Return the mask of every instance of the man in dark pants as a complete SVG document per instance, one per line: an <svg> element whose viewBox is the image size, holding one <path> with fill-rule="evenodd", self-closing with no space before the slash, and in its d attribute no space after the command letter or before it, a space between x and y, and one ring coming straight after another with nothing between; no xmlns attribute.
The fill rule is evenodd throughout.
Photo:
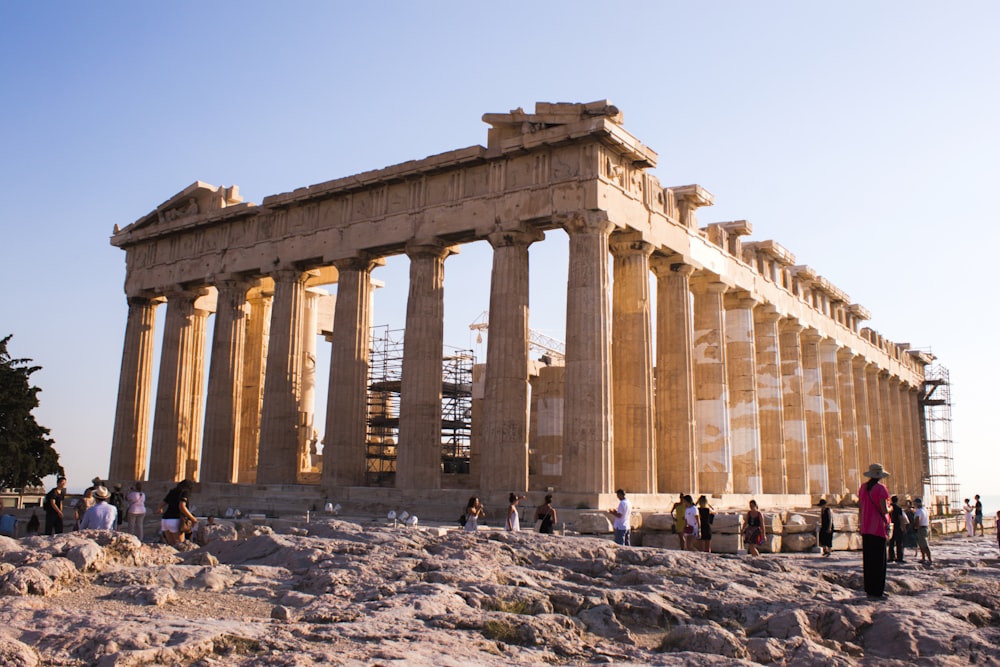
<svg viewBox="0 0 1000 667"><path fill-rule="evenodd" d="M63 532L63 502L65 498L67 481L64 476L58 476L56 486L47 493L44 500L45 520L45 534L48 535L58 534Z"/></svg>
<svg viewBox="0 0 1000 667"><path fill-rule="evenodd" d="M898 496L893 495L890 500L891 502L889 515L892 526L891 538L889 537L887 562L893 562L904 563L903 537L907 527L908 522L904 523L906 520L905 513L898 503Z"/></svg>

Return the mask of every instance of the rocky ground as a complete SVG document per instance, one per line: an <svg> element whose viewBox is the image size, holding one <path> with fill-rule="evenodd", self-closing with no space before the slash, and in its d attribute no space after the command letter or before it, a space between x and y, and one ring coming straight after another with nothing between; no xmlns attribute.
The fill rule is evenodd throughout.
<svg viewBox="0 0 1000 667"><path fill-rule="evenodd" d="M17 540L0 537L0 665L120 666L145 665L415 665L419 666L572 664L701 665L1000 665L1000 563L995 537L934 541L935 566L890 565L887 602L869 602L862 593L860 553L840 551L829 559L808 553L752 557L619 547L603 539L500 532L439 532L329 520L282 535L245 523L238 532L220 528L207 546L179 551L164 545L141 544L130 535L95 531Z"/></svg>

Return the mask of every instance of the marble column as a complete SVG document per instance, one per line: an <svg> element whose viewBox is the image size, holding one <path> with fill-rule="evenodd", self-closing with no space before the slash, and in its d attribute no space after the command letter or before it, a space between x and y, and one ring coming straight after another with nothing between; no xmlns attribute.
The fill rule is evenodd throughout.
<svg viewBox="0 0 1000 667"><path fill-rule="evenodd" d="M926 433L922 418L922 409L920 403L921 387L915 387L910 391L909 398L910 417L912 424L912 430L914 434L914 443L915 449L914 458L915 468L914 466L915 483L914 492L923 497L925 491L924 482L929 476L929 465L926 444Z"/></svg>
<svg viewBox="0 0 1000 667"><path fill-rule="evenodd" d="M407 245L406 252L410 260L409 291L407 304L400 401L400 421L395 486L402 489L439 489L441 484L442 460L441 430L444 292L444 261L455 249L438 242Z"/></svg>
<svg viewBox="0 0 1000 667"><path fill-rule="evenodd" d="M787 494L785 441L783 428L784 418L781 363L779 352L779 338L778 321L780 316L773 305L763 303L754 309L754 331L756 362L757 400L760 433L762 492L769 494Z"/></svg>
<svg viewBox="0 0 1000 667"><path fill-rule="evenodd" d="M853 363L855 356L850 350L842 348L837 351L837 375L839 382L840 416L841 432L843 447L843 469L845 493L855 493L861 483L861 474L858 450L858 446L856 410L856 394L854 386L854 370Z"/></svg>
<svg viewBox="0 0 1000 667"><path fill-rule="evenodd" d="M732 489L734 493L757 495L762 492L761 453L757 392L756 351L753 311L757 303L747 291L728 291L724 296L725 316L725 350L729 404L729 424L732 464Z"/></svg>
<svg viewBox="0 0 1000 667"><path fill-rule="evenodd" d="M844 449L843 444L837 354L840 346L834 340L826 339L820 342L820 349L823 403L824 407L824 428L829 492L842 495L847 492L844 474Z"/></svg>
<svg viewBox="0 0 1000 667"><path fill-rule="evenodd" d="M697 478L693 351L693 318L690 283L694 268L669 257L654 254L650 261L651 269L657 278L655 402L657 477L657 487L660 493L691 492L697 489Z"/></svg>
<svg viewBox="0 0 1000 667"><path fill-rule="evenodd" d="M917 436L913 428L914 424L911 415L911 403L910 399L911 389L907 382L900 385L900 392L899 396L901 425L904 439L904 461L906 468L906 484L905 493L912 495L918 495L917 452Z"/></svg>
<svg viewBox="0 0 1000 667"><path fill-rule="evenodd" d="M305 284L310 274L295 268L283 268L273 272L274 289L264 385L256 484L295 484L297 480L298 458L299 404L301 388L302 356L302 319L305 296Z"/></svg>
<svg viewBox="0 0 1000 667"><path fill-rule="evenodd" d="M205 382L206 372L205 365L207 333L207 320L211 312L197 307L199 302L196 302L191 321L193 346L191 353L192 366L190 396L188 431L187 439L188 443L184 477L192 481L200 481L201 456L205 399Z"/></svg>
<svg viewBox="0 0 1000 667"><path fill-rule="evenodd" d="M240 415L239 440L237 457L238 465L238 482L244 484L256 483L257 461L260 437L260 419L263 400L263 392L270 327L271 311L273 292L265 292L260 288L253 288L248 295L249 314L246 322Z"/></svg>
<svg viewBox="0 0 1000 667"><path fill-rule="evenodd" d="M640 233L630 232L611 234L610 249L614 258L612 309L612 359L614 447L614 486L635 493L657 493L657 465L654 434L653 373L649 259L654 246L642 240Z"/></svg>
<svg viewBox="0 0 1000 667"><path fill-rule="evenodd" d="M473 473L479 477L480 488L487 492L520 491L528 489L529 380L528 375L529 348L528 343L529 321L529 245L544 238L543 232L529 229L496 231L488 236L493 252L487 349L482 417L480 468Z"/></svg>
<svg viewBox="0 0 1000 667"><path fill-rule="evenodd" d="M855 431L857 440L857 482L849 489L851 493L856 493L865 479L862 474L867 470L870 463L876 460L872 455L872 434L869 405L868 384L866 373L867 362L863 357L854 356L851 363L852 367L856 427Z"/></svg>
<svg viewBox="0 0 1000 667"><path fill-rule="evenodd" d="M779 354L781 363L783 422L783 433L785 446L787 494L809 494L808 475L808 440L805 416L803 382L802 351L800 335L803 329L802 324L792 319L781 319L779 323Z"/></svg>
<svg viewBox="0 0 1000 667"><path fill-rule="evenodd" d="M895 477L890 486L894 493L905 495L908 482L907 475L906 449L907 443L901 413L900 397L901 385L900 379L896 376L890 376L888 395L889 432L891 447L891 453L889 457L889 470Z"/></svg>
<svg viewBox="0 0 1000 667"><path fill-rule="evenodd" d="M195 384L196 368L196 354L199 317L196 312L195 301L202 293L178 290L168 293L168 298L157 388L149 474L150 481L178 481L186 475L191 445L191 434L193 398L192 393Z"/></svg>
<svg viewBox="0 0 1000 667"><path fill-rule="evenodd" d="M830 492L827 459L824 403L821 360L819 348L821 337L814 329L807 329L801 334L804 410L807 437L809 493L813 495L826 494Z"/></svg>
<svg viewBox="0 0 1000 667"><path fill-rule="evenodd" d="M152 388L153 353L155 341L156 308L164 299L157 297L128 297L128 311L121 367L109 473L109 478L115 480L142 480L146 477L149 436L150 407Z"/></svg>
<svg viewBox="0 0 1000 667"><path fill-rule="evenodd" d="M366 481L368 395L372 293L371 270L385 261L363 255L334 262L339 273L334 318L334 326L331 341L331 354L322 474L323 486L363 486Z"/></svg>
<svg viewBox="0 0 1000 667"><path fill-rule="evenodd" d="M302 342L301 347L301 386L298 403L298 412L297 473L312 472L313 466L312 450L319 438L315 428L315 407L318 319L319 300L323 290L307 289L304 294L301 327Z"/></svg>
<svg viewBox="0 0 1000 667"><path fill-rule="evenodd" d="M237 458L242 400L246 324L248 309L247 292L253 284L245 280L229 278L217 281L218 299L214 329L205 414L206 414L203 444L201 481L232 483L237 482Z"/></svg>
<svg viewBox="0 0 1000 667"><path fill-rule="evenodd" d="M884 446L883 415L881 411L881 383L880 370L876 364L870 363L865 366L865 371L868 399L868 416L871 430L870 447L870 457L868 461L862 461L862 475L870 464L875 462L882 463L885 459Z"/></svg>
<svg viewBox="0 0 1000 667"><path fill-rule="evenodd" d="M894 468L895 448L892 431L894 422L891 416L891 396L890 375L887 371L879 370L879 398L878 409L880 417L882 449L881 453L883 466L893 475L899 474ZM890 489L894 489L896 485L894 478L888 482Z"/></svg>
<svg viewBox="0 0 1000 667"><path fill-rule="evenodd" d="M693 361L695 380L696 420L698 473L698 492L719 495L733 492L731 444L729 430L729 417L723 298L727 286L710 275L696 274L691 280L693 299L694 352Z"/></svg>
<svg viewBox="0 0 1000 667"><path fill-rule="evenodd" d="M564 221L563 225L569 237L569 259L567 289L566 357L563 444L563 482L567 491L595 493L613 493L613 440L609 284L608 260L609 234L614 225L601 215L582 213Z"/></svg>

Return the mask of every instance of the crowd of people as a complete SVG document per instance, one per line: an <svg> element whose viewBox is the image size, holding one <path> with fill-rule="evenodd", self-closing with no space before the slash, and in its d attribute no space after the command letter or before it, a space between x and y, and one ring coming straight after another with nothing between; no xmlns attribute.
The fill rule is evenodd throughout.
<svg viewBox="0 0 1000 667"><path fill-rule="evenodd" d="M120 530L133 534L141 541L145 539L144 525L147 508L142 482L137 482L126 492L122 492L122 484L116 482L110 491L108 485L99 477L93 478L91 484L70 508L67 503L67 480L65 476L59 476L54 487L47 492L42 503L45 518L44 535L53 535L65 532L69 524L66 513L72 510L72 530ZM188 538L198 523L198 518L189 510L189 497L193 484L188 480L183 480L170 490L158 506L157 512L161 515L160 535L167 544L176 545ZM26 533L38 532L38 518L34 516L34 527L29 520Z"/></svg>

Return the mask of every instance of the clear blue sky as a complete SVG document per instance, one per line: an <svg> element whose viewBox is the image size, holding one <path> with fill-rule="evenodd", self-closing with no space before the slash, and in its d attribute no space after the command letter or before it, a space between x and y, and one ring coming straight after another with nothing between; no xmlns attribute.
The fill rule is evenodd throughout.
<svg viewBox="0 0 1000 667"><path fill-rule="evenodd" d="M11 351L44 367L33 378L43 390L37 419L51 429L74 489L107 472L125 316L124 253L107 243L114 225L128 225L195 180L239 186L246 200L487 141L482 113L532 108L535 102L611 100L622 109L626 128L661 155L655 173L664 185L699 183L715 194L717 205L700 213L701 222L750 219L756 240L774 238L872 312L871 326L890 339L933 351L952 372L956 464L963 493L999 494L994 341L1000 326L995 302L1000 94L1000 4L992 2L768 2L577 2L370 2L0 3L0 279L0 335L14 333ZM488 249L472 246L446 264L446 341L470 347L468 325L488 304ZM532 328L562 338L562 304L547 306L550 293L564 293L565 273L559 238L532 249ZM375 275L388 283L376 306L376 322L402 327L406 264L394 261Z"/></svg>

